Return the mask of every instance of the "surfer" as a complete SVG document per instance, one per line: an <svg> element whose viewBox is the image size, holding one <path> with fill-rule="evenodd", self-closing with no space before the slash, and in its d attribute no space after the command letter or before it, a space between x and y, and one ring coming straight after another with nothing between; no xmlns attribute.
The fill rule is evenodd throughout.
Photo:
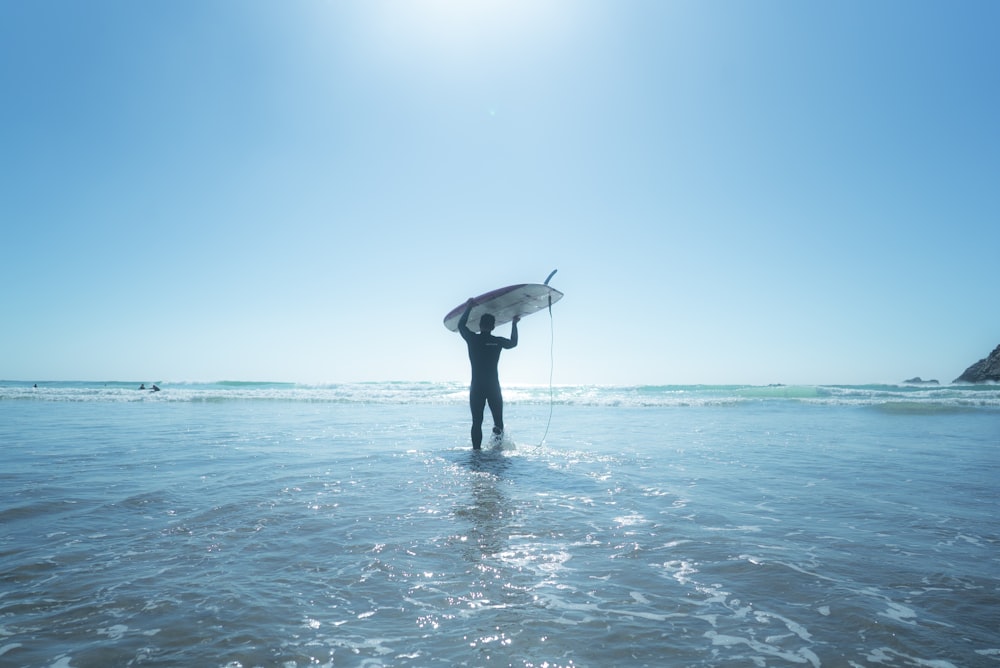
<svg viewBox="0 0 1000 668"><path fill-rule="evenodd" d="M474 299L470 298L458 323L458 330L468 346L468 352L471 366L470 403L472 418L471 435L474 450L480 450L483 436L482 429L485 407L488 403L494 421L493 438L499 441L503 432L503 401L498 375L498 364L501 351L515 347L518 342L517 324L520 318L513 317L510 339L491 335L496 321L492 314L485 314L480 319L481 332L477 334L471 331L467 325L470 313L475 303Z"/></svg>

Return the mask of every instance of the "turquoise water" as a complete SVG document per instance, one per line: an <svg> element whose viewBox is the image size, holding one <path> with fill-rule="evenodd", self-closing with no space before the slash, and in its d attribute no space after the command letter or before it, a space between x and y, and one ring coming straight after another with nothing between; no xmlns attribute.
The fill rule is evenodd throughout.
<svg viewBox="0 0 1000 668"><path fill-rule="evenodd" d="M509 439L504 449L470 452L464 388L460 384L386 383L318 386L242 383L160 383L161 393L139 392L137 383L0 383L0 666L932 666L987 666L1000 664L1000 389L996 386L893 387L775 387L507 388Z"/></svg>

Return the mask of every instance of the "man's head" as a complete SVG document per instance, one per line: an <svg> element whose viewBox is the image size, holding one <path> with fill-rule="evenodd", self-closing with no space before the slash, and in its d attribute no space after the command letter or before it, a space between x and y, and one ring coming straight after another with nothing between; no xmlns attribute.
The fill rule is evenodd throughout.
<svg viewBox="0 0 1000 668"><path fill-rule="evenodd" d="M484 314L480 319L480 331L486 333L490 333L494 329L495 325L495 317L491 314Z"/></svg>

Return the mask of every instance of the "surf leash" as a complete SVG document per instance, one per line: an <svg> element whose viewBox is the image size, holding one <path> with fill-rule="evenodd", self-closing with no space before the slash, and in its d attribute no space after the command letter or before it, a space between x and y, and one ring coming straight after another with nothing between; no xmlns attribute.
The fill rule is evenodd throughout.
<svg viewBox="0 0 1000 668"><path fill-rule="evenodd" d="M552 314L552 299L550 294L548 297L548 311L550 318L550 363L549 386L550 403L549 408L549 413L544 433L542 438L536 447L541 447L544 443L548 433L553 413L554 399L553 383L554 361L554 320ZM544 285L548 285L549 282L558 270L554 269L544 281Z"/></svg>

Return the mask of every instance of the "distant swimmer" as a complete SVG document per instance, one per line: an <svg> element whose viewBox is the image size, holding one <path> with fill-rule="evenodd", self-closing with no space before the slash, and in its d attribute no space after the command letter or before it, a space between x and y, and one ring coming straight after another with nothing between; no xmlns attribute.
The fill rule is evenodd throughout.
<svg viewBox="0 0 1000 668"><path fill-rule="evenodd" d="M470 405L472 416L471 439L475 450L481 449L482 437L482 426L485 408L488 403L494 421L493 432L494 439L499 440L502 436L504 427L503 418L503 401L498 375L498 364L501 350L515 348L518 343L517 317L513 318L510 339L491 335L496 321L492 314L485 314L480 319L481 333L477 334L471 331L467 325L475 300L470 298L458 323L458 331L466 342L471 366Z"/></svg>
<svg viewBox="0 0 1000 668"><path fill-rule="evenodd" d="M140 385L139 390L146 390L144 383Z"/></svg>
<svg viewBox="0 0 1000 668"><path fill-rule="evenodd" d="M160 389L156 384L153 384L151 389L152 389L153 392L157 392L161 390Z"/></svg>

